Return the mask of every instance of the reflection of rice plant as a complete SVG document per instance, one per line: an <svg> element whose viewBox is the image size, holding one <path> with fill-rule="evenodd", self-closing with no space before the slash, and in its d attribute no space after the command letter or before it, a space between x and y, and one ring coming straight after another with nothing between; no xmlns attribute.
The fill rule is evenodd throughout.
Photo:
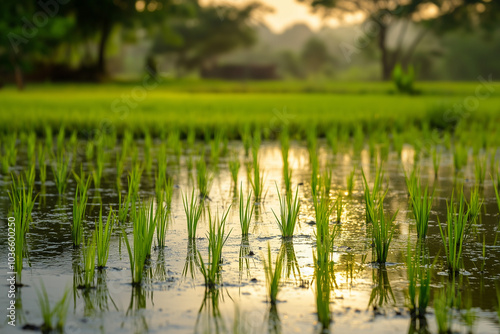
<svg viewBox="0 0 500 334"><path fill-rule="evenodd" d="M63 151L55 157L55 162L51 165L54 177L54 180L59 194L63 194L65 192L67 184L69 173L69 158Z"/></svg>
<svg viewBox="0 0 500 334"><path fill-rule="evenodd" d="M264 266L266 281L266 283L271 304L276 304L277 300L277 295L279 291L279 286L281 278L282 268L283 263L282 258L278 255L276 259L274 267L272 262L271 251L269 243L268 244L268 248L267 257L268 258L264 257Z"/></svg>
<svg viewBox="0 0 500 334"><path fill-rule="evenodd" d="M86 182L81 186L78 184L75 192L75 196L73 206L73 224L71 225L72 231L72 236L73 246L77 247L81 245L83 238L83 222L85 214L87 204L88 196L88 189L90 178L87 178Z"/></svg>
<svg viewBox="0 0 500 334"><path fill-rule="evenodd" d="M453 193L451 199L447 204L447 220L445 229L438 218L440 232L445 249L445 254L447 258L447 262L450 275L458 274L460 267L461 257L463 248L463 244L467 234L470 225L469 222L470 211L466 207L463 191L461 191L458 204L453 202Z"/></svg>
<svg viewBox="0 0 500 334"><path fill-rule="evenodd" d="M202 213L203 208L202 204L198 202L193 189L190 200L188 200L187 195L183 197L183 204L186 215L187 222L188 236L189 239L193 239L196 238L196 233L197 225Z"/></svg>
<svg viewBox="0 0 500 334"><path fill-rule="evenodd" d="M409 283L408 288L407 299L412 317L418 317L422 318L425 316L426 310L430 300L430 290L431 268L428 262L428 258L423 254L421 254L421 245L417 243L417 251L413 254L409 243L408 242L407 261L407 275Z"/></svg>
<svg viewBox="0 0 500 334"><path fill-rule="evenodd" d="M252 193L250 192L247 197L246 202L243 197L242 187L240 187L239 213L240 223L242 232L242 236L248 236L249 227L253 213L254 209L254 206L251 200Z"/></svg>
<svg viewBox="0 0 500 334"><path fill-rule="evenodd" d="M442 289L438 292L435 293L434 298L434 311L436 319L439 334L446 334L451 333L452 316L449 299L447 295L447 292Z"/></svg>
<svg viewBox="0 0 500 334"><path fill-rule="evenodd" d="M283 238L293 237L295 226L298 220L300 206L298 194L298 186L295 193L295 198L292 193L287 193L282 197L277 186L276 187L280 204L280 215L279 219L274 210L272 210L281 232Z"/></svg>
<svg viewBox="0 0 500 334"><path fill-rule="evenodd" d="M111 208L104 226L102 214L102 207L101 207L99 216L99 220L96 224L95 228L95 232L97 248L97 268L102 269L106 266L109 255L109 251L111 235L113 231L116 219L116 215Z"/></svg>
<svg viewBox="0 0 500 334"><path fill-rule="evenodd" d="M377 259L376 261L381 264L385 263L387 259L389 251L389 247L392 240L393 234L393 223L396 216L397 212L390 218L386 218L383 208L382 203L378 213L378 218L373 221L373 226L372 237L375 248Z"/></svg>
<svg viewBox="0 0 500 334"><path fill-rule="evenodd" d="M41 329L43 333L50 332L54 330L61 332L63 332L66 321L68 307L69 301L69 289L65 289L64 293L61 299L51 309L49 298L47 292L43 283L41 283L41 288L36 290L38 298L38 303L41 311L43 322Z"/></svg>
<svg viewBox="0 0 500 334"><path fill-rule="evenodd" d="M369 304L375 308L380 309L387 305L391 305L395 303L395 297L389 280L388 273L386 268L378 268L373 274L372 278L375 286L372 290L370 297Z"/></svg>
<svg viewBox="0 0 500 334"><path fill-rule="evenodd" d="M313 253L315 265L315 271L316 301L317 313L318 319L324 329L328 328L330 326L331 320L330 302L331 294L331 287L330 268L327 263L320 262L316 261L315 255Z"/></svg>
<svg viewBox="0 0 500 334"><path fill-rule="evenodd" d="M208 265L206 267L199 252L200 268L201 272L204 277L206 287L213 290L220 282L220 265L222 262L222 249L228 238L231 231L226 234L225 229L226 221L230 208L229 208L224 214L224 211L219 221L218 217L214 219L211 214L210 210L208 210L209 230L207 235L209 247Z"/></svg>
<svg viewBox="0 0 500 334"><path fill-rule="evenodd" d="M85 238L83 238L83 243L86 245L83 249L83 254L84 276L84 288L88 289L93 286L94 282L96 262L96 237L94 232L90 238L85 244Z"/></svg>

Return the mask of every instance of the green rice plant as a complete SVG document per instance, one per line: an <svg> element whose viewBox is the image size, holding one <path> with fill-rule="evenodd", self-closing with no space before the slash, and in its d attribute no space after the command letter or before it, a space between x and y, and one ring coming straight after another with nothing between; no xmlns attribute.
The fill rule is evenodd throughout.
<svg viewBox="0 0 500 334"><path fill-rule="evenodd" d="M378 212L383 201L386 195L388 190L384 192L381 191L381 185L383 178L382 165L380 165L376 172L375 179L373 187L371 191L365 175L362 169L362 175L364 183L364 196L365 202L366 222L374 222L378 217Z"/></svg>
<svg viewBox="0 0 500 334"><path fill-rule="evenodd" d="M492 175L493 187L495 192L497 204L499 212L500 212L500 197L499 190L500 186L496 186ZM497 177L498 179L500 176L500 174L498 174Z"/></svg>
<svg viewBox="0 0 500 334"><path fill-rule="evenodd" d="M122 234L126 244L130 262L132 278L132 284L136 286L141 284L143 277L145 264L147 259L150 254L156 224L153 214L153 203L151 200L151 206L140 205L139 209L134 211L133 218L133 239L132 248L131 246L124 228L122 226Z"/></svg>
<svg viewBox="0 0 500 334"><path fill-rule="evenodd" d="M316 153L310 153L311 174L311 190L313 198L317 196L319 182L318 178L319 174L319 164L318 157Z"/></svg>
<svg viewBox="0 0 500 334"><path fill-rule="evenodd" d="M411 249L410 242L408 242L407 253L407 275L409 283L408 285L407 300L412 318L416 317L423 318L425 317L427 307L429 303L430 299L431 266L429 265L428 258L421 252L421 244L417 243L416 252L412 252Z"/></svg>
<svg viewBox="0 0 500 334"><path fill-rule="evenodd" d="M126 220L130 206L131 206L131 199L130 184L129 186L129 190L127 193L127 197L126 195L125 200L122 200L122 195L120 191L118 193L119 198L118 207L118 221L123 223Z"/></svg>
<svg viewBox="0 0 500 334"><path fill-rule="evenodd" d="M168 135L167 140L167 147L171 150L173 151L174 155L176 158L176 162L179 163L180 161L180 157L182 153L182 143L180 139L180 133L178 129L171 129L171 130Z"/></svg>
<svg viewBox="0 0 500 334"><path fill-rule="evenodd" d="M334 262L331 256L335 240L340 234L340 224L334 224L332 229L330 226L330 218L336 206L332 204L330 197L322 197L314 200L314 206L316 218L316 246L317 250L316 261L320 266Z"/></svg>
<svg viewBox="0 0 500 334"><path fill-rule="evenodd" d="M411 195L411 200L413 213L416 221L417 234L419 238L424 239L426 238L429 220L434 194L435 193L429 194L428 191L428 186L422 191L418 178L416 182L410 185L413 186L413 190L410 191Z"/></svg>
<svg viewBox="0 0 500 334"><path fill-rule="evenodd" d="M277 301L277 295L279 292L279 287L282 273L283 261L279 254L276 258L274 268L273 265L271 254L270 244L268 244L267 260L264 256L264 268L268 293L269 298L272 305L275 305Z"/></svg>
<svg viewBox="0 0 500 334"><path fill-rule="evenodd" d="M128 180L129 186L129 194L131 199L133 204L135 201L139 196L139 189L141 181L142 172L143 170L139 163L135 163L130 173L129 174Z"/></svg>
<svg viewBox="0 0 500 334"><path fill-rule="evenodd" d="M55 156L55 162L51 165L57 190L60 195L64 193L66 189L69 176L69 165L70 161L68 156L65 154L64 150Z"/></svg>
<svg viewBox="0 0 500 334"><path fill-rule="evenodd" d="M120 181L124 170L125 160L126 162L126 157L123 153L124 151L122 148L122 153L117 152L116 155L115 162L116 160L115 166L116 164L116 180L117 184L120 184Z"/></svg>
<svg viewBox="0 0 500 334"><path fill-rule="evenodd" d="M439 150L434 146L431 150L433 166L434 174L435 178L437 178L442 158L442 152Z"/></svg>
<svg viewBox="0 0 500 334"><path fill-rule="evenodd" d="M69 289L65 289L62 298L55 304L53 308L50 305L49 297L42 281L40 289L36 288L36 293L38 298L38 302L42 316L43 322L41 329L42 333L46 333L51 332L55 330L59 332L64 332L65 325L67 316L67 312L69 304Z"/></svg>
<svg viewBox="0 0 500 334"><path fill-rule="evenodd" d="M332 180L332 172L329 168L329 170L324 171L318 180L318 187L319 187L316 195L318 195L322 197L329 197L330 195Z"/></svg>
<svg viewBox="0 0 500 334"><path fill-rule="evenodd" d="M471 190L470 195L470 199L468 203L469 214L469 218L470 224L475 224L481 213L481 209L484 202L484 199L481 198L479 194L480 193L478 185Z"/></svg>
<svg viewBox="0 0 500 334"><path fill-rule="evenodd" d="M384 264L387 260L390 244L392 240L394 230L393 225L397 212L391 217L389 219L385 216L382 203L381 202L378 214L378 219L373 220L372 240L375 247L376 257L376 262L380 264Z"/></svg>
<svg viewBox="0 0 500 334"><path fill-rule="evenodd" d="M470 225L469 221L470 213L470 209L466 208L466 203L462 190L458 203L454 203L454 197L453 193L450 202L447 202L447 218L446 227L443 227L439 219L438 222L440 232L445 249L445 253L450 276L457 275L460 269L461 257L463 248L463 244L466 237L466 233Z"/></svg>
<svg viewBox="0 0 500 334"><path fill-rule="evenodd" d="M45 146L48 150L51 154L52 153L53 147L53 134L52 129L50 125L46 124L44 127L45 137Z"/></svg>
<svg viewBox="0 0 500 334"><path fill-rule="evenodd" d="M478 156L474 159L475 163L475 170L474 168L475 179L476 185L480 186L484 186L484 181L486 177L487 159L486 155L481 155L483 156Z"/></svg>
<svg viewBox="0 0 500 334"><path fill-rule="evenodd" d="M76 188L75 195L73 205L73 222L71 226L72 232L71 232L73 244L73 247L79 247L83 240L83 222L85 214L87 204L88 196L88 190L90 178L87 178L86 182L81 187L79 183Z"/></svg>
<svg viewBox="0 0 500 334"><path fill-rule="evenodd" d="M160 197L158 197L157 207L155 215L157 230L156 237L157 235L157 243L158 247L163 248L165 247L165 243L166 233L168 228L169 222L169 209L170 203L167 202L168 200L165 200L168 195L164 195L164 193L161 193ZM169 200L171 201L171 194Z"/></svg>
<svg viewBox="0 0 500 334"><path fill-rule="evenodd" d="M195 145L196 139L196 129L193 127L189 127L187 134L186 142L187 146L188 149L193 150Z"/></svg>
<svg viewBox="0 0 500 334"><path fill-rule="evenodd" d="M188 236L189 239L195 239L196 235L197 225L202 213L203 209L203 205L197 201L197 197L196 197L193 188L192 192L191 197L188 201L187 195L183 197L183 204L186 215L187 222Z"/></svg>
<svg viewBox="0 0 500 334"><path fill-rule="evenodd" d="M59 154L64 153L65 131L64 125L60 127L59 130L56 140L56 145L57 143L56 149L56 153Z"/></svg>
<svg viewBox="0 0 500 334"><path fill-rule="evenodd" d="M295 226L298 220L300 205L298 193L298 186L296 189L295 196L291 193L287 193L282 197L278 188L276 184L276 187L280 204L280 217L277 216L273 209L272 210L281 232L283 238L289 238L293 237Z"/></svg>
<svg viewBox="0 0 500 334"><path fill-rule="evenodd" d="M362 150L364 145L364 140L365 138L362 125L357 124L355 128L353 139L353 149L355 154L359 154Z"/></svg>
<svg viewBox="0 0 500 334"><path fill-rule="evenodd" d="M27 159L29 164L33 164L35 161L36 138L36 133L33 131L32 131L28 134L27 139Z"/></svg>
<svg viewBox="0 0 500 334"><path fill-rule="evenodd" d="M240 167L240 162L238 156L235 154L229 161L229 168L234 187L236 187L238 183L238 175Z"/></svg>
<svg viewBox="0 0 500 334"><path fill-rule="evenodd" d="M252 191L248 194L246 202L243 197L242 186L240 186L239 212L240 224L242 232L242 237L248 236L250 223L251 223L251 219L254 211L254 206L251 201Z"/></svg>
<svg viewBox="0 0 500 334"><path fill-rule="evenodd" d="M241 140L243 144L245 153L245 156L248 157L249 155L250 148L252 145L252 139L250 125L249 123L245 123L242 130L240 132Z"/></svg>
<svg viewBox="0 0 500 334"><path fill-rule="evenodd" d="M95 144L93 140L89 140L86 144L85 151L86 160L89 161L93 161L94 158Z"/></svg>
<svg viewBox="0 0 500 334"><path fill-rule="evenodd" d="M348 174L346 178L347 188L347 195L350 196L352 195L355 185L355 179L356 167L353 167L353 170Z"/></svg>
<svg viewBox="0 0 500 334"><path fill-rule="evenodd" d="M96 162L95 166L92 171L93 181L95 188L100 188L101 181L105 162L106 157L105 153L104 144L104 140L101 139L96 145Z"/></svg>
<svg viewBox="0 0 500 334"><path fill-rule="evenodd" d="M200 196L203 199L208 198L211 186L213 180L213 176L208 172L205 160L202 156L197 162L196 164L197 174L197 185L199 190Z"/></svg>
<svg viewBox="0 0 500 334"><path fill-rule="evenodd" d="M144 158L146 172L149 174L151 170L152 166L152 158L151 153L152 143L152 139L150 133L146 130L144 134L144 154L145 160Z"/></svg>
<svg viewBox="0 0 500 334"><path fill-rule="evenodd" d="M249 172L253 171L253 179L249 174L248 177L249 178L255 197L256 201L262 200L263 198L263 188L265 181L264 171L261 171L257 153L255 153L253 159L253 164L252 168L248 170Z"/></svg>
<svg viewBox="0 0 500 334"><path fill-rule="evenodd" d="M456 174L457 173L463 169L467 164L468 160L468 150L462 145L458 143L455 143L454 148L453 155L453 159L455 170Z"/></svg>
<svg viewBox="0 0 500 334"><path fill-rule="evenodd" d="M83 249L83 262L84 276L83 283L84 281L83 287L86 289L90 289L94 284L95 273L96 263L96 236L93 232L91 238L85 242L85 238L83 236L83 243L86 245Z"/></svg>
<svg viewBox="0 0 500 334"><path fill-rule="evenodd" d="M155 186L156 198L160 197L160 193L163 192L166 184L167 174L167 161L166 148L163 144L158 152L157 161L157 166L155 178Z"/></svg>
<svg viewBox="0 0 500 334"><path fill-rule="evenodd" d="M97 250L97 268L100 270L105 268L106 266L109 255L109 249L110 245L111 235L113 231L116 220L116 215L111 208L107 217L106 224L103 223L102 208L101 205L99 216L99 220L95 226L95 231Z"/></svg>
<svg viewBox="0 0 500 334"><path fill-rule="evenodd" d="M343 197L341 193L340 192L335 202L336 212L336 219L337 217L336 223L339 224L341 223L343 210Z"/></svg>
<svg viewBox="0 0 500 334"><path fill-rule="evenodd" d="M223 130L219 130L215 132L213 140L210 140L210 144L211 150L210 149L211 162L214 167L218 166L219 159L222 153L221 143L222 145L224 135Z"/></svg>
<svg viewBox="0 0 500 334"><path fill-rule="evenodd" d="M209 230L207 235L209 248L208 266L206 266L200 253L198 253L200 264L200 269L205 281L205 286L209 289L213 289L220 284L220 265L222 262L222 249L228 238L231 232L230 230L227 235L225 230L227 217L229 213L230 207L222 215L222 216L219 220L218 215L214 220L209 210L208 209Z"/></svg>
<svg viewBox="0 0 500 334"><path fill-rule="evenodd" d="M339 141L338 134L338 128L335 124L329 128L329 129L326 134L326 139L329 147L334 155L337 154L338 150L338 145Z"/></svg>
<svg viewBox="0 0 500 334"><path fill-rule="evenodd" d="M3 141L4 139L3 151L4 151L1 157L2 163L2 167L4 174L8 174L10 166L14 166L16 164L17 156L17 147L16 149L17 133L12 133L14 134L4 136Z"/></svg>
<svg viewBox="0 0 500 334"><path fill-rule="evenodd" d="M43 185L45 184L47 172L45 171L47 170L46 165L46 147L39 143L38 148L38 159L39 177L42 184Z"/></svg>

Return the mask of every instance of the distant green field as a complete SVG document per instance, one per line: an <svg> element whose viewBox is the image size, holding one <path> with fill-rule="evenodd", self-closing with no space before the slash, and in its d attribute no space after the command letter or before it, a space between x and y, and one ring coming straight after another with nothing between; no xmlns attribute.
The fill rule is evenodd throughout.
<svg viewBox="0 0 500 334"><path fill-rule="evenodd" d="M422 83L418 85L421 94L413 96L394 94L391 83L348 83L328 82L323 84L317 83L314 90L311 83L289 82L253 82L249 83L186 81L175 82L165 80L159 86L146 88L142 83L87 85L32 85L20 93L11 86L0 90L0 123L3 131L31 129L41 132L46 124L57 127L63 123L68 131L76 130L80 133L92 131L104 124L112 125L119 132L126 128L138 131L147 128L153 133L159 133L172 126L185 128L225 127L237 134L237 128L249 123L273 130L286 124L292 128L300 129L306 124L317 123L320 133L332 123L357 124L368 126L396 126L402 129L410 123L419 123L428 119L429 110L438 110L441 116L448 111L451 118L459 117L464 120L486 120L498 123L500 115L500 83L495 83L488 91L477 82L459 83ZM475 98L476 91L481 94L491 93L488 97Z"/></svg>

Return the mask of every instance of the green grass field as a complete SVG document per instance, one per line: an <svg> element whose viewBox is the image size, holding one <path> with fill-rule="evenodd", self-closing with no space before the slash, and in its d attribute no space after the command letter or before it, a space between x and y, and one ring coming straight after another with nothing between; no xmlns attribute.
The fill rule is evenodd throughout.
<svg viewBox="0 0 500 334"><path fill-rule="evenodd" d="M231 137L231 130L249 123L273 130L287 124L292 128L302 129L305 124L316 123L320 134L332 123L364 124L365 128L372 126L395 126L400 129L412 122L420 122L428 119L429 111L438 109L441 114L453 109L453 105L462 106L471 103L469 110L462 108L463 115L454 111L450 115L467 120L477 120L498 121L500 116L500 83L494 83L490 97L479 99L475 97L480 82L458 83L422 83L418 84L421 94L413 96L394 94L391 83L334 83L316 84L317 89L312 89L311 83L287 82L254 82L245 84L226 82L181 81L176 84L165 80L159 86L147 90L141 84L61 85L30 85L26 91L20 92L9 86L0 91L0 124L4 132L34 129L41 133L46 124L57 128L63 123L68 131L76 130L80 133L93 130L103 124L111 124L119 133L125 128L139 132L147 127L154 135L173 126L180 127L183 131L189 127L200 129L207 127L226 127Z"/></svg>

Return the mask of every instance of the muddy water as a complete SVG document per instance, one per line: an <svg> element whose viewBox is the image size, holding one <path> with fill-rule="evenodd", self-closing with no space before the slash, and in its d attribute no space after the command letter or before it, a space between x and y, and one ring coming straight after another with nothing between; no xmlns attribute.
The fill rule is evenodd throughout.
<svg viewBox="0 0 500 334"><path fill-rule="evenodd" d="M58 196L49 167L44 192L38 181L35 188L40 193L33 211L33 221L28 238L29 258L25 263L22 280L27 285L17 290L16 314L19 325L14 328L1 321L0 328L1 333L18 332L25 323L40 325L42 321L35 290L43 282L53 303L61 297L65 288L70 289L71 299L66 327L68 333L168 332L179 333L233 331L234 326L240 326L238 332L311 333L318 331L313 278L314 225L309 223L314 220L310 187L310 172L307 150L298 144L292 145L289 159L293 172L293 187L298 185L301 202L300 222L292 242L283 242L272 212L280 210L275 187L282 185L281 151L277 143L264 143L260 151L261 166L265 169L266 198L257 207L248 238L241 238L238 215L238 204L225 157L221 157L207 204L215 213L231 207L227 228L233 230L223 250L223 286L214 292L206 292L201 274L192 260L197 249L206 260L208 255L206 233L208 226L205 216L199 224L196 243L188 242L182 193L189 193L195 184L194 172L187 169L188 156L182 156L180 165L170 164L168 171L175 184L172 206L172 219L167 236L167 248L160 250L154 249L143 287L132 288L128 255L117 229L113 236L107 270L97 273L97 287L88 292L72 288L80 281L81 251L72 248L70 227L75 181L71 180L65 196ZM351 197L344 197L341 235L336 242L335 261L335 285L331 307L333 314L332 332L373 333L399 333L412 330L412 324L405 307L406 273L405 261L408 240L416 241L414 221L409 210L403 167L410 168L413 155L410 147L405 148L401 158L392 152L384 166L389 189L385 204L386 212L396 213L396 232L390 248L389 263L384 269L373 264L370 233L365 218L360 168L373 177L374 167L366 151L354 159L352 154L340 153L334 156L321 144L320 161L322 168L333 168L332 194L345 193L346 175L357 165L355 189ZM476 316L473 330L478 333L497 333L499 328L496 313L497 302L495 285L500 273L497 225L499 216L491 181L486 181L483 191L484 205L476 236L469 239L463 254L465 270L458 280L464 299L468 298ZM456 177L453 172L451 155L444 154L438 180L434 179L431 159L424 157L420 160L422 182L436 189L426 245L432 261L437 257L432 279L433 293L448 283L444 265L445 259L436 219L446 220L446 203L456 185L463 183L467 196L473 184L473 162L469 161L468 169ZM118 201L113 153L111 155L99 189L91 189L86 219L87 231L91 231L99 213L99 202L105 207L116 206ZM268 303L262 259L269 242L274 256L280 252L285 254L286 262L283 282L275 308ZM0 244L1 313L6 313L7 299L7 240L2 236ZM0 205L2 214L0 226L6 232L10 178L2 174ZM154 167L152 173L143 173L140 193L143 199L154 197ZM242 166L239 175L245 191L250 186L246 176L245 157L241 155ZM454 330L465 331L466 327L459 314L455 311ZM436 332L435 316L429 308L428 331ZM484 261L485 272L481 274L483 234L487 245L487 255ZM84 158L76 155L73 166L78 166ZM241 144L233 143L230 148L242 152ZM126 187L125 172L122 178L122 192ZM13 169L19 171L26 167L21 164ZM90 169L90 164L84 163L84 168Z"/></svg>

